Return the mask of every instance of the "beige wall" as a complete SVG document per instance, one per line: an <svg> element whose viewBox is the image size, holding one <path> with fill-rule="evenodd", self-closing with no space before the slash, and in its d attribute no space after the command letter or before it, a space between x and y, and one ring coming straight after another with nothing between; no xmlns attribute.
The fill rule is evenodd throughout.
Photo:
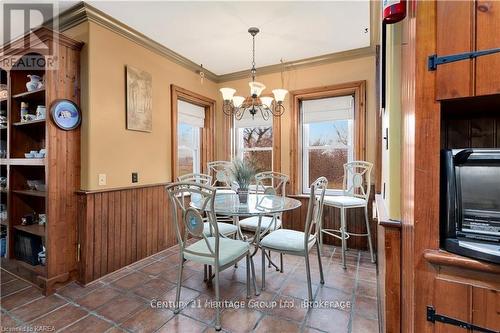
<svg viewBox="0 0 500 333"><path fill-rule="evenodd" d="M82 127L82 167L81 188L87 190L159 183L171 180L170 95L170 85L174 84L216 100L216 158L224 158L223 125L219 88L225 86L236 88L240 94L248 94L248 79L239 80L217 84L206 79L203 86L197 74L93 22L85 22L63 33L86 43L82 53L82 85L81 89L83 118ZM291 91L299 89L309 88L361 80L367 80L367 160L375 161L375 56L363 58L288 71L285 75L285 88ZM153 82L153 132L149 133L126 130L125 65L130 65L151 73ZM282 120L282 171L286 173L290 171L290 107L288 98L285 102L287 110ZM280 73L259 76L258 79L271 89L281 86ZM101 172L107 175L107 186L98 186L98 176ZM135 171L139 172L139 183L131 184L131 173Z"/></svg>
<svg viewBox="0 0 500 333"><path fill-rule="evenodd" d="M319 87L361 80L366 80L367 84L366 123L367 136L366 143L366 156L368 161L374 162L376 150L376 98L375 75L375 55L361 58L311 67L306 67L288 71L284 74L285 82L285 88L290 91L308 88ZM281 156L282 172L290 174L290 156L291 152L290 131L291 127L290 112L291 108L290 99L290 94L285 101L286 110L281 122L282 130L281 145L282 143ZM257 76L257 81L264 83L268 87L264 92L270 93L272 89L281 87L281 74L279 73ZM249 91L248 83L249 79L242 79L240 80L226 82L219 84L219 88L225 86L237 89L237 94L247 96ZM223 146L218 144L219 152L219 156L223 156L222 152ZM219 95L218 106L222 102ZM222 133L217 133L220 141ZM222 123L218 125L221 129Z"/></svg>
<svg viewBox="0 0 500 333"><path fill-rule="evenodd" d="M82 29L80 26L64 32L81 40L86 39L87 64L82 64L82 76L88 75L88 80L82 83L82 107L84 115L82 126L82 167L81 188L86 190L159 183L171 180L170 84L174 84L213 99L217 98L218 93L215 83L205 79L203 86L198 75L139 45L91 21L88 25L88 34L85 39L81 34ZM148 72L152 74L153 98L153 128L151 133L126 130L125 66L130 65ZM98 176L101 172L107 175L107 186L98 186ZM135 171L139 172L139 183L131 184L131 173Z"/></svg>

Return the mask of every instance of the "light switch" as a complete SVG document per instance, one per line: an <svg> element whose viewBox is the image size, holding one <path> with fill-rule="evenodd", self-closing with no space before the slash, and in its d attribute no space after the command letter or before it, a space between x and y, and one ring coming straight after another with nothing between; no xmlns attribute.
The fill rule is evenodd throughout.
<svg viewBox="0 0 500 333"><path fill-rule="evenodd" d="M101 187L102 186L106 185L107 181L106 176L106 174L99 174L98 177L98 183Z"/></svg>

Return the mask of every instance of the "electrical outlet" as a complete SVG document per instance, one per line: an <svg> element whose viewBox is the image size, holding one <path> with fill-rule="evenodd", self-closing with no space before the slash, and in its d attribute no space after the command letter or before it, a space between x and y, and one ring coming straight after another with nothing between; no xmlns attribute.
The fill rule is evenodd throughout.
<svg viewBox="0 0 500 333"><path fill-rule="evenodd" d="M136 172L132 172L132 183L137 183L138 181L138 173Z"/></svg>
<svg viewBox="0 0 500 333"><path fill-rule="evenodd" d="M98 185L102 186L106 185L107 181L106 174L99 174L98 177Z"/></svg>

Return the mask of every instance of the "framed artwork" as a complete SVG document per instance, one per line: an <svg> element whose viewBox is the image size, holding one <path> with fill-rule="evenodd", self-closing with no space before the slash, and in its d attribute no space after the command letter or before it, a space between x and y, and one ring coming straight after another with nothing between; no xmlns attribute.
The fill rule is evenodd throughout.
<svg viewBox="0 0 500 333"><path fill-rule="evenodd" d="M76 128L80 125L81 121L81 114L80 110L76 104L69 100L64 99L60 99L53 102L50 111L51 116L55 124L60 128L64 130L71 130Z"/></svg>
<svg viewBox="0 0 500 333"><path fill-rule="evenodd" d="M138 69L131 66L126 66L126 89L127 119L126 124L128 130L132 130L148 132L152 132L152 77L150 73Z"/></svg>

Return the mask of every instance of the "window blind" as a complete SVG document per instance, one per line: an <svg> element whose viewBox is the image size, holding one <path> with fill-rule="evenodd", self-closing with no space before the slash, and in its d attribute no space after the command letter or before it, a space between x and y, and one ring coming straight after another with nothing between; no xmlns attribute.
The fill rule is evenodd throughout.
<svg viewBox="0 0 500 333"><path fill-rule="evenodd" d="M204 127L205 111L204 107L200 106L180 100L178 102L178 122L191 125L196 127L200 127L200 128Z"/></svg>
<svg viewBox="0 0 500 333"><path fill-rule="evenodd" d="M303 123L310 123L328 121L348 119L354 119L354 100L353 96L339 96L341 97L336 97L302 101L302 117Z"/></svg>

